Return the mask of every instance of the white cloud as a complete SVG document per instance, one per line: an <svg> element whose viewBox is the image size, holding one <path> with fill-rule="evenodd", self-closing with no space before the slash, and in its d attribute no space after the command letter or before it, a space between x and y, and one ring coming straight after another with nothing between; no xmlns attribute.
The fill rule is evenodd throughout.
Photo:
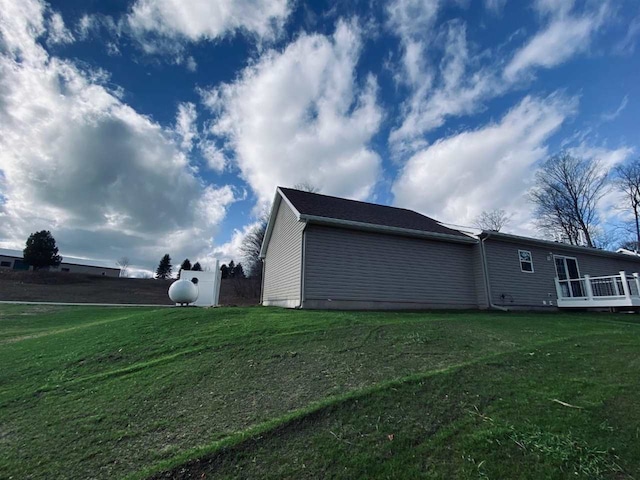
<svg viewBox="0 0 640 480"><path fill-rule="evenodd" d="M208 139L204 139L199 144L199 148L201 153L207 162L207 166L212 170L219 173L223 171L228 163L225 155L216 145L215 141Z"/></svg>
<svg viewBox="0 0 640 480"><path fill-rule="evenodd" d="M193 56L190 56L186 59L185 64L187 69L191 72L196 72L197 70L198 65Z"/></svg>
<svg viewBox="0 0 640 480"><path fill-rule="evenodd" d="M258 226L260 225L260 221L248 224L241 229L234 229L231 239L226 243L216 246L209 256L206 261L208 265L212 264L216 259L223 263L227 263L232 260L236 263L243 262L243 254L241 248L244 239L248 233Z"/></svg>
<svg viewBox="0 0 640 480"><path fill-rule="evenodd" d="M178 109L175 130L181 140L181 146L184 151L188 152L192 149L194 140L198 137L197 126L196 122L197 118L196 106L190 102L186 102L178 105Z"/></svg>
<svg viewBox="0 0 640 480"><path fill-rule="evenodd" d="M105 46L106 48L107 54L111 56L117 56L121 55L121 52L116 42L106 42Z"/></svg>
<svg viewBox="0 0 640 480"><path fill-rule="evenodd" d="M618 54L626 55L630 55L634 53L638 37L640 34L640 14L630 21L626 33L623 39L616 43L614 47L614 52Z"/></svg>
<svg viewBox="0 0 640 480"><path fill-rule="evenodd" d="M395 0L387 9L387 25L400 40L402 55L401 65L395 73L396 82L409 88L409 95L401 106L401 121L390 133L389 140L393 154L400 159L426 146L425 134L444 125L449 117L471 115L483 109L487 101L507 93L531 78L535 69L553 67L588 49L592 38L604 25L609 9L607 1L596 6L594 1L581 4L582 10L578 13L572 0L538 0L533 5L544 25L526 44L517 50L504 68L503 51L518 35L513 34L505 44L479 52L475 46L467 41L465 22L454 20L438 26L436 22L440 5L439 1L416 2L412 0ZM503 1L485 0L485 7L498 13L504 5Z"/></svg>
<svg viewBox="0 0 640 480"><path fill-rule="evenodd" d="M550 20L546 27L535 35L520 49L516 52L504 71L504 78L512 82L528 75L535 67L550 68L566 61L575 55L588 49L593 36L605 22L609 10L607 2L600 4L599 10L590 10L580 15L571 15L572 2L562 2L545 0L537 3L538 9L541 13L549 16Z"/></svg>
<svg viewBox="0 0 640 480"><path fill-rule="evenodd" d="M76 29L77 33L81 40L85 40L97 27L96 17L92 15L87 14L83 14L77 24Z"/></svg>
<svg viewBox="0 0 640 480"><path fill-rule="evenodd" d="M46 32L44 15L45 7L43 3L32 1L26 1L0 0L0 45L3 52L12 57L23 57L24 62L41 62L46 60L46 52L33 41L41 36Z"/></svg>
<svg viewBox="0 0 640 480"><path fill-rule="evenodd" d="M624 110L627 107L629 98L628 95L625 95L622 100L620 104L616 110L612 112L603 113L601 116L601 119L606 122L612 121L616 119Z"/></svg>
<svg viewBox="0 0 640 480"><path fill-rule="evenodd" d="M197 121L197 113L195 104L189 102L185 102L178 105L176 120L174 131L179 141L180 147L184 153L188 153L194 150L194 146L205 160L208 168L213 171L219 173L223 172L227 164L226 156L211 137L210 133L206 131L201 133L198 128Z"/></svg>
<svg viewBox="0 0 640 480"><path fill-rule="evenodd" d="M440 140L411 157L400 172L392 187L396 205L413 209L441 220L469 226L476 216L484 210L501 208L514 215L513 226L522 233L531 233L526 224L530 220L529 207L523 197L530 184L534 165L547 155L546 141L576 109L576 100L554 95L543 99L526 97L506 114L499 123L494 123L473 131L468 131Z"/></svg>
<svg viewBox="0 0 640 480"><path fill-rule="evenodd" d="M634 149L628 146L622 146L614 149L610 149L605 146L593 146L583 141L576 146L570 147L565 150L571 154L579 158L597 161L605 171L610 171L618 165L622 163L633 154Z"/></svg>
<svg viewBox="0 0 640 480"><path fill-rule="evenodd" d="M70 31L66 28L62 16L56 12L51 15L49 22L48 35L47 42L52 45L55 44L67 44L76 41Z"/></svg>
<svg viewBox="0 0 640 480"><path fill-rule="evenodd" d="M122 33L122 22L117 22L112 16L97 13L95 14L83 14L77 23L75 29L76 33L81 40L85 40L93 35L99 35L103 31L117 40Z"/></svg>
<svg viewBox="0 0 640 480"><path fill-rule="evenodd" d="M505 6L507 0L484 0L485 8L494 14L498 15L501 14Z"/></svg>
<svg viewBox="0 0 640 480"><path fill-rule="evenodd" d="M194 0L186 2L173 0L136 0L128 17L128 23L134 31L141 35L152 33L165 37L176 39L186 39L190 41L211 40L234 34L240 31L255 35L259 38L273 38L283 26L290 11L288 0Z"/></svg>
<svg viewBox="0 0 640 480"><path fill-rule="evenodd" d="M403 73L396 74L396 82L405 83L416 86L430 84L430 76L426 69L425 51L429 46L434 34L434 28L440 5L440 0L395 0L388 4L386 11L388 19L387 25L400 39L403 50Z"/></svg>
<svg viewBox="0 0 640 480"><path fill-rule="evenodd" d="M474 57L469 50L466 38L466 25L458 20L447 23L441 39L442 57L438 69L427 75L425 83L416 85L407 101L403 104L403 118L400 126L392 130L389 139L396 153L409 153L423 145L422 135L427 132L443 125L448 117L474 113L483 107L483 101L500 93L505 87L497 82L495 71L490 67L476 66Z"/></svg>
<svg viewBox="0 0 640 480"><path fill-rule="evenodd" d="M380 126L382 114L376 99L377 83L371 75L361 87L356 81L355 70L360 51L360 31L355 25L339 22L333 37L303 34L282 52L270 51L264 54L258 62L246 68L234 83L225 84L203 93L203 101L215 115L211 132L226 142L226 147L234 152L236 165L258 198L260 208L271 201L277 185L292 185L307 180L326 193L361 199L369 196L380 175L380 157L367 146Z"/></svg>
<svg viewBox="0 0 640 480"><path fill-rule="evenodd" d="M42 229L52 229L63 254L110 260L127 254L137 267L152 266L165 251L177 256L189 256L212 249L211 240L235 195L231 187L206 185L193 174L188 159L173 139L174 134L122 102L117 92L105 87L106 73L80 69L76 64L49 55L34 39L45 35L46 11L42 4L34 1L10 2L0 10L0 26L3 42L0 58L0 166L3 201L0 205L0 239L5 245L20 246L31 232ZM188 143L188 127L182 140Z"/></svg>

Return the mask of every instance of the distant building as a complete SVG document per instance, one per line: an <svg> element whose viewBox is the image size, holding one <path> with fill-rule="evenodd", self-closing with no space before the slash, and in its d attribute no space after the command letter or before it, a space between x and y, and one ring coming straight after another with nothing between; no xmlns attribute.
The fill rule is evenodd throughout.
<svg viewBox="0 0 640 480"><path fill-rule="evenodd" d="M120 269L116 267L108 266L103 262L92 260L63 256L63 260L58 267L50 267L48 271L54 271L74 273L80 273L103 276L115 277L119 277L120 273ZM32 268L23 260L22 251L5 249L0 248L0 268L4 269L23 270L29 270Z"/></svg>

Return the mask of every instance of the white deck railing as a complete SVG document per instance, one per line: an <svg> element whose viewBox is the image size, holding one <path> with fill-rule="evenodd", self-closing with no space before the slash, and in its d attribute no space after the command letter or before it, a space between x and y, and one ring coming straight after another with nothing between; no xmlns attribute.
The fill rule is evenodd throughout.
<svg viewBox="0 0 640 480"><path fill-rule="evenodd" d="M592 277L586 274L583 278L561 280L556 277L555 281L559 307L607 307L630 306L640 306L640 277L637 272L629 276L622 270L618 275Z"/></svg>

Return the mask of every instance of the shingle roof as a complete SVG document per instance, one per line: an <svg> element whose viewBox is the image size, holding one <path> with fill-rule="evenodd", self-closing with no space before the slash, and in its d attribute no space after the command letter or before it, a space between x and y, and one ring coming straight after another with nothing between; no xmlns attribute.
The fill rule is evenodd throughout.
<svg viewBox="0 0 640 480"><path fill-rule="evenodd" d="M391 227L410 230L457 236L466 237L463 233L446 227L431 218L410 210L330 196L287 188L279 187L282 192L302 216L311 216L348 221L380 226Z"/></svg>

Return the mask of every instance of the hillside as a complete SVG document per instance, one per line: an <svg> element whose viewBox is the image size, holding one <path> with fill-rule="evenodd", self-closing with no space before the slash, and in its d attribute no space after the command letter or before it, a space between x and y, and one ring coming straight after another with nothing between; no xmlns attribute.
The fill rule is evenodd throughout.
<svg viewBox="0 0 640 480"><path fill-rule="evenodd" d="M171 282L152 279L116 278L91 275L55 272L28 272L0 269L0 301L31 301L77 303L149 304L154 305L171 305L167 292ZM256 305L259 301L259 290L252 280L233 281L224 279L221 284L220 299L221 305Z"/></svg>
<svg viewBox="0 0 640 480"><path fill-rule="evenodd" d="M640 385L640 326L631 315L455 313L331 312L254 308L182 309L66 307L0 305L0 473L9 478L55 479L170 478L418 478L631 479L640 477L640 455L637 445L640 405L636 398Z"/></svg>

